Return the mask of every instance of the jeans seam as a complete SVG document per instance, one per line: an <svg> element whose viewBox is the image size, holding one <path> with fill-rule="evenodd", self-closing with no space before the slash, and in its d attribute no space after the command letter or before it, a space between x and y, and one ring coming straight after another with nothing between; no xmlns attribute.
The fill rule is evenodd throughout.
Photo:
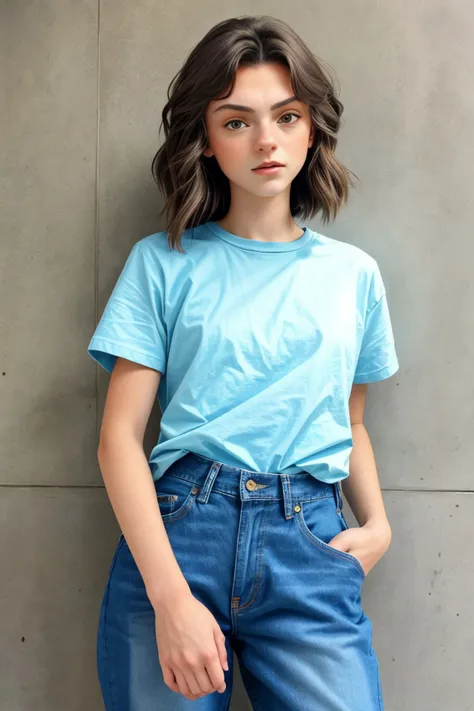
<svg viewBox="0 0 474 711"><path fill-rule="evenodd" d="M173 522L179 520L185 516L189 511L193 505L193 501L190 500L184 510L181 512L179 516L174 516L175 511L169 512L165 514L162 514L163 523Z"/></svg>
<svg viewBox="0 0 474 711"><path fill-rule="evenodd" d="M104 627L104 634L103 643L106 663L108 684L111 704L112 704L112 711L115 711L116 707L113 694L108 651L107 642L107 622L108 602L111 579L118 557L119 552L125 541L125 539L122 534L118 544L108 578L105 598L104 603L104 617L103 621Z"/></svg>
<svg viewBox="0 0 474 711"><path fill-rule="evenodd" d="M383 711L383 706L381 688L380 675L380 671L378 661L373 649L370 649L370 654L375 662L375 666L377 675L377 691L379 711Z"/></svg>
<svg viewBox="0 0 474 711"><path fill-rule="evenodd" d="M247 609L255 600L257 596L263 576L262 575L262 569L263 553L265 538L266 530L264 524L262 526L262 534L261 543L259 551L259 567L256 574L256 578L254 586L251 594L251 598L243 605L238 607L234 612L238 613Z"/></svg>
<svg viewBox="0 0 474 711"><path fill-rule="evenodd" d="M229 692L224 708L223 706L223 711L229 711L232 695L232 690L230 694Z"/></svg>

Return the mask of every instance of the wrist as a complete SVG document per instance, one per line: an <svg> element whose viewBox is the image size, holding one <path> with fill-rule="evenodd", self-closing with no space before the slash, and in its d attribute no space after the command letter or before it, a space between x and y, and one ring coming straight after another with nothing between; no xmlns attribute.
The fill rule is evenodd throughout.
<svg viewBox="0 0 474 711"><path fill-rule="evenodd" d="M147 590L147 594L154 610L163 610L175 606L178 601L190 595L191 595L191 590L185 578L180 581L178 581L174 584L166 584L165 590L161 585L159 590Z"/></svg>

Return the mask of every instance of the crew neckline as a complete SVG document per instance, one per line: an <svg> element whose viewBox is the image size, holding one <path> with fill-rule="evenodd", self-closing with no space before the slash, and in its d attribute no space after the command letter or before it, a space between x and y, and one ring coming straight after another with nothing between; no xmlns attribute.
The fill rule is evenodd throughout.
<svg viewBox="0 0 474 711"><path fill-rule="evenodd" d="M287 252L299 249L308 243L313 238L313 232L308 226L302 226L304 233L298 238L289 242L271 242L248 239L234 234L224 229L214 221L209 221L203 224L212 233L219 238L237 247L251 251L272 252Z"/></svg>

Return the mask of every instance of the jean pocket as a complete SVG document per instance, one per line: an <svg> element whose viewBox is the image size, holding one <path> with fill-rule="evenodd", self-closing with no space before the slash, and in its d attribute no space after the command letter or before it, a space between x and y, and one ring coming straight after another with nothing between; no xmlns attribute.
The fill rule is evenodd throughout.
<svg viewBox="0 0 474 711"><path fill-rule="evenodd" d="M165 473L155 484L157 499L163 522L168 523L183 518L188 515L193 507L196 497L199 492L199 487L193 482L174 475Z"/></svg>
<svg viewBox="0 0 474 711"><path fill-rule="evenodd" d="M351 553L334 548L329 543L337 534L348 528L341 511L338 511L334 497L330 496L313 500L299 502L299 509L296 513L297 521L303 534L316 546L322 551L347 563L361 574L362 578L365 579L366 573L359 559Z"/></svg>

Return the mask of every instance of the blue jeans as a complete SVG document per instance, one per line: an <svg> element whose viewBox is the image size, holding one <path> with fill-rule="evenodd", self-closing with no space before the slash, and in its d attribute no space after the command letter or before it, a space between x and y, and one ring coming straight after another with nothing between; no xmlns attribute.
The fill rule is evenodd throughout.
<svg viewBox="0 0 474 711"><path fill-rule="evenodd" d="M307 472L290 474L258 472L235 468L190 452L173 464L155 484L159 506L174 554L194 596L211 611L226 638L229 671L224 672L227 688L223 694L216 692L191 701L165 684L159 662L155 632L155 612L147 596L143 581L123 534L120 538L110 568L101 607L97 641L97 666L106 711L226 711L229 707L232 689L233 651L237 658L243 683L255 711L383 711L378 662L372 646L372 624L361 608L361 589L366 575L357 557L329 546L328 542L348 526L343 514L340 484L331 484L317 480Z"/></svg>

